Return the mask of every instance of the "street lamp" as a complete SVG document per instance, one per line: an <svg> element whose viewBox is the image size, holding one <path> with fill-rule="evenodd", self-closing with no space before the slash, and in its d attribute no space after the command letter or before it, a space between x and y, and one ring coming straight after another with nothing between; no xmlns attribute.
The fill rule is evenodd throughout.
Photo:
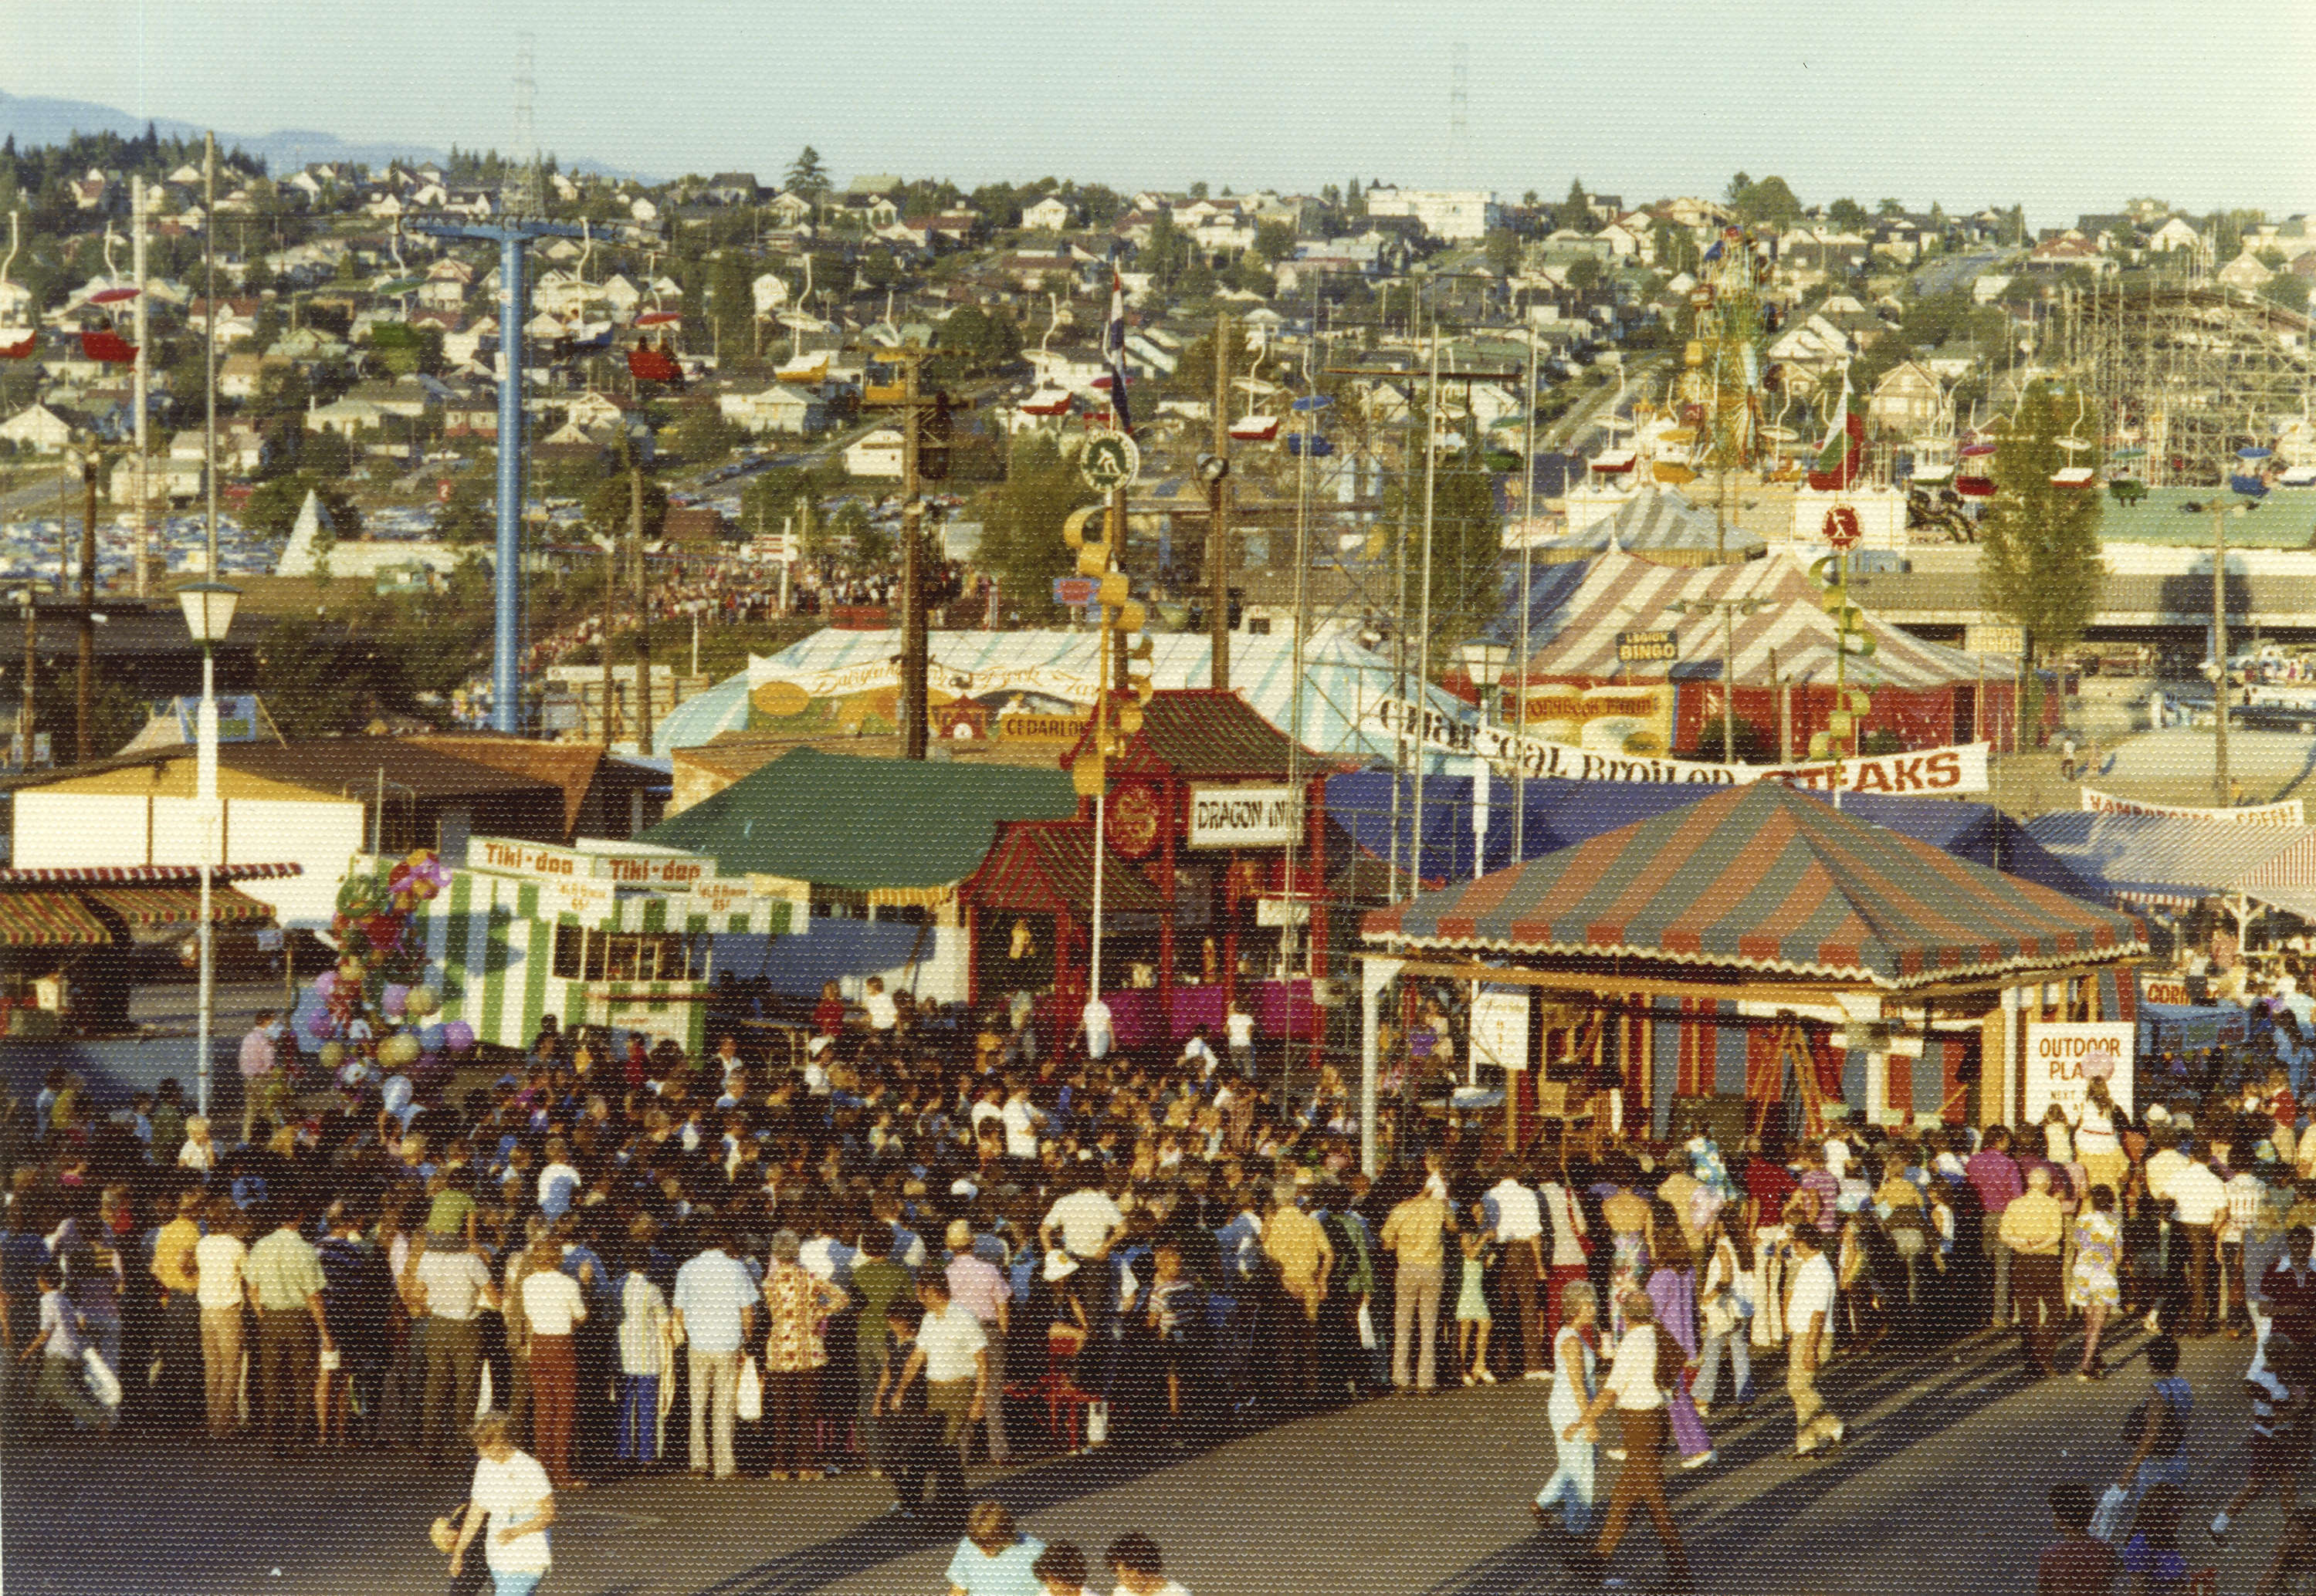
<svg viewBox="0 0 2316 1596"><path fill-rule="evenodd" d="M1736 661L1733 646L1733 616L1752 614L1767 602L1763 598L1754 598L1742 599L1691 599L1672 601L1667 607L1679 615L1718 613L1722 618L1724 691L1723 696L1724 762L1733 764L1737 762L1734 737L1733 696L1736 681Z"/></svg>
<svg viewBox="0 0 2316 1596"><path fill-rule="evenodd" d="M1458 657L1466 675L1479 691L1484 719L1492 705L1500 713L1501 707L1494 702L1513 652L1510 644L1490 640L1474 640L1458 645Z"/></svg>
<svg viewBox="0 0 2316 1596"><path fill-rule="evenodd" d="M2231 808L2234 802L2229 764L2229 645L2225 601L2226 522L2229 515L2244 515L2248 507L2242 502L2216 498L2210 506L2214 529L2213 617L2213 661L2208 669L2214 685L2215 732L2214 787L2216 805Z"/></svg>
<svg viewBox="0 0 2316 1596"><path fill-rule="evenodd" d="M213 648L227 636L241 591L229 585L205 581L179 589L178 595L189 633L202 650L202 687L197 723L197 816L201 841L198 929L199 989L197 1009L197 1111L205 1117L209 1113L214 1005L212 908L212 881L218 831L218 727L214 690Z"/></svg>

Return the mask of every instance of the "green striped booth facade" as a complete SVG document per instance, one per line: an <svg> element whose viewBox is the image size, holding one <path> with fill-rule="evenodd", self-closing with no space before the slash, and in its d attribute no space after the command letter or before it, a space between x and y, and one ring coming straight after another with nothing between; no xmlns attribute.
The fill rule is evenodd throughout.
<svg viewBox="0 0 2316 1596"><path fill-rule="evenodd" d="M676 1041L696 1056L704 1044L705 998L712 972L708 953L687 979L595 980L556 973L557 933L778 935L788 929L790 904L757 896L719 910L707 899L685 893L622 893L606 914L591 917L571 911L558 885L529 878L459 869L448 889L423 907L414 927L423 935L429 980L440 982L442 1018L465 1020L483 1042L527 1049L549 1013L565 1024L584 1022Z"/></svg>

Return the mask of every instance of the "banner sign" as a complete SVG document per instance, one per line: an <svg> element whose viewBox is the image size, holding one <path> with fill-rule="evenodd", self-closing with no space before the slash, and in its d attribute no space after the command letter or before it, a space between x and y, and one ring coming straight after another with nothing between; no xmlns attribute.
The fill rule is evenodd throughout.
<svg viewBox="0 0 2316 1596"><path fill-rule="evenodd" d="M505 838L477 837L469 839L468 866L501 873L539 877L552 881L586 880L606 882L615 886L666 891L694 889L713 875L712 861L689 854L599 853Z"/></svg>
<svg viewBox="0 0 2316 1596"><path fill-rule="evenodd" d="M2142 1002L2178 1006L2188 1006L2193 1001L2186 977L2177 973L2142 971L2140 978L2140 995Z"/></svg>
<svg viewBox="0 0 2316 1596"><path fill-rule="evenodd" d="M1474 1060L1510 1070L1525 1070L1528 1067L1529 1028L1529 993L1526 989L1512 991L1488 990L1476 993L1471 1004L1469 1024L1471 1056Z"/></svg>
<svg viewBox="0 0 2316 1596"><path fill-rule="evenodd" d="M1387 738L1408 732L1422 749L1484 759L1508 774L1519 767L1531 778L1736 785L1770 779L1807 790L1828 792L1946 794L1989 791L1989 742L1981 742L1845 760L1778 766L1727 765L1669 758L1608 753L1530 737L1522 740L1512 729L1461 722L1440 711L1387 697L1378 701L1361 717L1361 730Z"/></svg>
<svg viewBox="0 0 2316 1596"><path fill-rule="evenodd" d="M1192 787L1187 845L1193 848L1294 847L1303 841L1305 799L1299 787L1285 785Z"/></svg>
<svg viewBox="0 0 2316 1596"><path fill-rule="evenodd" d="M2127 1115L2132 1108L2133 1064L2136 1044L2136 1026L2131 1022L2050 1023L2030 1021L2026 1024L2025 1124L2039 1123L2053 1103L2058 1104L2071 1120L2080 1117L2090 1079L2104 1078L2118 1108Z"/></svg>
<svg viewBox="0 0 2316 1596"><path fill-rule="evenodd" d="M2250 807L2225 808L2165 805L2126 799L2085 787L2081 791L2081 809L2090 812L2178 817L2270 828L2296 829L2306 824L2303 802L2296 799Z"/></svg>
<svg viewBox="0 0 2316 1596"><path fill-rule="evenodd" d="M1648 663L1678 661L1679 650L1673 631L1668 629L1630 630L1619 633L1617 639L1617 658L1621 663Z"/></svg>

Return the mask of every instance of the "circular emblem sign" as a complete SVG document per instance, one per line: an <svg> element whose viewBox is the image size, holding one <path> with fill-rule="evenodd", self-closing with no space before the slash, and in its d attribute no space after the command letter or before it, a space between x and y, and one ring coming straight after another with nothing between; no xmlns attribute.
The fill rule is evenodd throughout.
<svg viewBox="0 0 2316 1596"><path fill-rule="evenodd" d="M1121 856L1138 859L1149 853L1157 842L1161 821L1160 803L1149 786L1131 785L1124 786L1109 798L1105 824L1106 840Z"/></svg>
<svg viewBox="0 0 2316 1596"><path fill-rule="evenodd" d="M1094 434L1088 441L1081 459L1081 475L1095 491L1106 493L1130 483L1139 477L1140 451L1131 438L1120 432L1104 431Z"/></svg>
<svg viewBox="0 0 2316 1596"><path fill-rule="evenodd" d="M1823 524L1823 530L1827 542L1837 550L1847 550L1857 544L1861 532L1859 519L1854 508L1846 504L1836 504L1827 510Z"/></svg>

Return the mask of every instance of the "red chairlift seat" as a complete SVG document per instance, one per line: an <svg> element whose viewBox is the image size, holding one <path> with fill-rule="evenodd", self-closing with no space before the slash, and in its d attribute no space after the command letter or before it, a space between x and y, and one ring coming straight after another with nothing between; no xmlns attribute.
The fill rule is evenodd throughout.
<svg viewBox="0 0 2316 1596"><path fill-rule="evenodd" d="M93 305L112 305L135 299L139 290L133 287L117 287L98 291L89 296L88 302Z"/></svg>
<svg viewBox="0 0 2316 1596"><path fill-rule="evenodd" d="M664 349L640 345L628 351L627 359L631 375L638 381L673 383L681 380L681 369L673 355Z"/></svg>
<svg viewBox="0 0 2316 1596"><path fill-rule="evenodd" d="M87 359L108 364L134 364L138 355L137 347L129 343L116 332L102 329L83 332L80 336L83 353Z"/></svg>
<svg viewBox="0 0 2316 1596"><path fill-rule="evenodd" d="M22 328L0 328L0 340L18 340L14 341L0 342L0 359L21 360L31 356L38 345L38 333L36 329L25 327Z"/></svg>

